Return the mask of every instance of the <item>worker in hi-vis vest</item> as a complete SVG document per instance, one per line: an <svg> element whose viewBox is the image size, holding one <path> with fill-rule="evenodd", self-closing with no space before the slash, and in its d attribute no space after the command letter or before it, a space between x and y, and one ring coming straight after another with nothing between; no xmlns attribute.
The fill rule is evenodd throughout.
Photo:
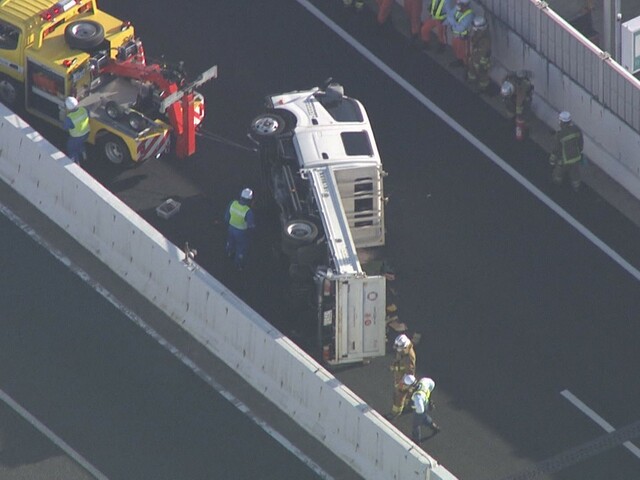
<svg viewBox="0 0 640 480"><path fill-rule="evenodd" d="M66 117L64 121L64 127L69 133L67 144L67 156L80 165L80 161L86 159L85 144L90 132L89 118L89 114L86 108L79 106L78 100L74 97L69 96L65 100L65 107L67 111Z"/></svg>
<svg viewBox="0 0 640 480"><path fill-rule="evenodd" d="M247 187L242 191L239 199L231 201L225 213L225 220L228 225L228 233L226 245L226 252L229 257L234 259L235 266L238 270L242 270L245 266L249 241L249 231L255 228L255 219L250 205L253 198L253 191Z"/></svg>

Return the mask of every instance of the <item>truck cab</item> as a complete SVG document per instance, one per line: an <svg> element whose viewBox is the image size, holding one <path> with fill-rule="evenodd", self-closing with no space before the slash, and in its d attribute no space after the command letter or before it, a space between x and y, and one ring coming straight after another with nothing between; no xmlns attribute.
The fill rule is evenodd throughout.
<svg viewBox="0 0 640 480"><path fill-rule="evenodd" d="M281 229L281 249L287 260L292 284L298 289L308 286L312 293L322 357L326 364L333 365L363 361L385 354L385 276L376 274L366 275L363 263L373 258L385 242L383 179L385 175L366 110L358 100L345 96L341 85L329 84L325 87L268 96L266 100L266 111L251 121L250 133L259 145L262 173L265 186L278 209Z"/></svg>

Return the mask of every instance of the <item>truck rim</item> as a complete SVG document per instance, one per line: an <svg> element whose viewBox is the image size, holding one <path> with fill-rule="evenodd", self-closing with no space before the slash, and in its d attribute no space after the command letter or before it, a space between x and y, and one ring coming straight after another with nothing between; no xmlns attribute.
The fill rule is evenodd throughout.
<svg viewBox="0 0 640 480"><path fill-rule="evenodd" d="M89 23L81 22L71 27L72 34L77 38L82 38L84 39L91 38L97 35L97 31L96 27Z"/></svg>
<svg viewBox="0 0 640 480"><path fill-rule="evenodd" d="M122 164L124 160L125 155L121 147L117 142L113 141L107 141L104 146L104 150L105 154L109 161L115 164Z"/></svg>
<svg viewBox="0 0 640 480"><path fill-rule="evenodd" d="M254 131L261 135L267 136L272 135L277 132L280 127L279 120L275 117L266 115L259 118L254 121Z"/></svg>

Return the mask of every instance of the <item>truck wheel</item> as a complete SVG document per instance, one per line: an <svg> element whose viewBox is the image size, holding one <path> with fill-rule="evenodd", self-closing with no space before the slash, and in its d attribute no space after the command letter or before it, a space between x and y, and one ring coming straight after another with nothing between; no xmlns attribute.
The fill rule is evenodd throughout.
<svg viewBox="0 0 640 480"><path fill-rule="evenodd" d="M5 76L0 76L0 101L6 106L11 108L16 106L18 102L19 93L19 88L16 82Z"/></svg>
<svg viewBox="0 0 640 480"><path fill-rule="evenodd" d="M112 134L106 134L100 138L97 143L99 150L104 158L111 163L120 166L129 166L133 164L128 147L122 139Z"/></svg>
<svg viewBox="0 0 640 480"><path fill-rule="evenodd" d="M105 106L105 112L111 119L115 120L119 120L123 114L123 110L121 106L117 102L113 101L108 101Z"/></svg>
<svg viewBox="0 0 640 480"><path fill-rule="evenodd" d="M143 130L145 126L145 122L143 117L139 113L135 112L130 112L127 117L127 122L134 131L139 132Z"/></svg>
<svg viewBox="0 0 640 480"><path fill-rule="evenodd" d="M264 113L255 118L251 123L250 132L252 137L259 142L269 140L282 133L286 130L286 123L283 117L275 113L267 112L269 113Z"/></svg>
<svg viewBox="0 0 640 480"><path fill-rule="evenodd" d="M283 232L283 250L287 251L291 249L296 249L302 246L309 245L317 239L318 235L318 228L312 221L304 219L295 219L287 222L284 227Z"/></svg>
<svg viewBox="0 0 640 480"><path fill-rule="evenodd" d="M81 50L86 50L94 48L100 45L104 41L105 35L103 26L97 22L89 20L81 20L70 23L65 29L64 33L65 39L70 48Z"/></svg>

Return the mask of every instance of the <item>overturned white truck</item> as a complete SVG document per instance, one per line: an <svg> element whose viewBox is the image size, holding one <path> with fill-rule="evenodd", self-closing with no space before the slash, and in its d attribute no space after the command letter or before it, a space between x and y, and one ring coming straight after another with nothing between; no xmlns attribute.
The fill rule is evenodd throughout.
<svg viewBox="0 0 640 480"><path fill-rule="evenodd" d="M386 292L385 277L375 268L371 275L365 274L366 264L376 257L385 242L383 179L385 175L367 114L360 101L345 96L342 86L327 82L326 87L267 96L266 111L251 121L250 134L259 146L264 184L278 208L282 231L281 249L287 259L291 284L299 290L310 292L313 308L317 313L319 346L322 360L329 366L368 360L385 354L385 320Z"/></svg>

